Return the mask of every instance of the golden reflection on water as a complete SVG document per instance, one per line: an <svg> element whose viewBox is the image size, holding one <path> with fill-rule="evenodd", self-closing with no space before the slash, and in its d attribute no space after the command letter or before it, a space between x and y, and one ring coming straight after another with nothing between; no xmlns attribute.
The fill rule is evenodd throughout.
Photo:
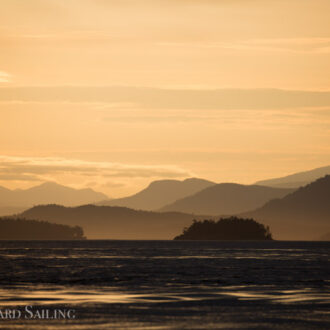
<svg viewBox="0 0 330 330"><path fill-rule="evenodd" d="M118 303L122 304L137 303L150 303L207 300L220 300L230 296L239 300L265 300L280 303L294 303L306 301L317 301L325 303L330 302L330 293L317 292L308 288L301 290L284 290L280 291L276 290L249 290L248 287L241 286L239 287L231 287L223 288L218 291L210 291L194 292L192 287L190 291L171 293L172 292L149 294L142 294L121 292L109 289L97 289L89 290L74 288L69 290L57 287L49 288L42 288L35 290L31 290L31 288L24 288L12 290L0 290L0 305L7 306L34 304L74 304L97 303L105 303L109 304Z"/></svg>

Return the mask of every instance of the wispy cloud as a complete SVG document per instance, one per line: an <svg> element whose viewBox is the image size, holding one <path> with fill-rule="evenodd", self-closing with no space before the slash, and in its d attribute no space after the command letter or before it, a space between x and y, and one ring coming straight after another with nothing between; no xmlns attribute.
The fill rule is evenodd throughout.
<svg viewBox="0 0 330 330"><path fill-rule="evenodd" d="M238 51L247 51L268 52L301 53L324 54L330 53L330 38L270 38L266 39L253 39L239 40L227 42L217 41L195 41L186 42L182 41L172 42L158 42L157 45L167 47L201 48L212 49L218 49Z"/></svg>
<svg viewBox="0 0 330 330"><path fill-rule="evenodd" d="M187 38L176 35L170 37L160 35L156 41L153 34L148 34L138 38L133 34L116 35L112 32L108 32L100 30L77 30L75 31L70 31L54 33L34 34L24 34L7 36L7 38L18 39L22 43L26 42L35 44L42 43L71 44L80 45L101 44L103 45L108 43L120 45L126 44L133 45L143 45L172 48L185 48L192 49L197 48L215 50L224 50L243 51L242 54L246 51L267 52L302 53L325 54L330 53L330 37L311 37L289 38L274 38L234 39L227 41L215 38L208 40L199 36Z"/></svg>
<svg viewBox="0 0 330 330"><path fill-rule="evenodd" d="M108 182L107 178L174 178L189 177L191 173L179 167L170 165L154 165L128 164L105 162L93 162L73 159L57 158L43 158L0 156L0 180L33 181L55 180L57 176L64 175L69 175L91 180L94 178L98 180L104 180L104 182Z"/></svg>
<svg viewBox="0 0 330 330"><path fill-rule="evenodd" d="M330 53L330 38L272 38L268 39L253 39L238 43L238 48L247 49L265 51L290 52L293 53L306 53L323 54Z"/></svg>
<svg viewBox="0 0 330 330"><path fill-rule="evenodd" d="M10 78L12 76L8 73L3 71L0 71L0 83L3 83L10 82Z"/></svg>

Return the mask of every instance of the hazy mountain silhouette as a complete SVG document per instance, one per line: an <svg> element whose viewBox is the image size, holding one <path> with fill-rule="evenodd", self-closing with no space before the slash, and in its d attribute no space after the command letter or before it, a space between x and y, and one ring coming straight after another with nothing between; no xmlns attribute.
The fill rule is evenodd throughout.
<svg viewBox="0 0 330 330"><path fill-rule="evenodd" d="M97 202L108 198L105 194L93 191L92 189L76 189L57 184L53 182L47 182L40 185L24 190L19 189L15 190L10 190L0 186L0 210L2 213L11 209L16 210L22 210L37 204L43 204L56 203L68 206L80 205L83 204Z"/></svg>
<svg viewBox="0 0 330 330"><path fill-rule="evenodd" d="M259 181L255 184L266 186L276 187L291 188L297 188L309 184L317 179L330 174L330 166L322 167L307 171L297 173L283 177Z"/></svg>
<svg viewBox="0 0 330 330"><path fill-rule="evenodd" d="M115 199L98 203L98 205L109 206L122 206L140 210L156 210L176 200L193 194L209 186L215 185L215 183L206 180L195 178L190 178L183 181L173 180L161 180L152 182L148 187L133 195L125 198Z"/></svg>
<svg viewBox="0 0 330 330"><path fill-rule="evenodd" d="M234 217L227 218L222 218L217 221L212 220L196 221L195 219L189 227L184 229L182 234L174 238L176 240L272 240L272 236L270 232L270 229L252 219L246 219Z"/></svg>
<svg viewBox="0 0 330 330"><path fill-rule="evenodd" d="M88 238L103 239L171 239L181 232L183 228L191 224L192 220L212 219L216 217L204 215L195 216L186 213L172 212L165 212L161 213L146 211L139 211L122 207L114 207L87 205L76 207L66 207L55 205L44 205L34 207L22 213L20 217L48 221L54 223L82 226ZM326 176L279 199L274 199L268 202L263 206L253 211L242 213L238 216L245 218L252 218L261 223L270 226L275 239L314 239L324 233L330 232L330 205L329 201L330 195L330 176ZM256 196L271 194L286 190L267 187L251 186L245 186L233 184L220 184L213 188L231 186L231 194L225 189L221 205L235 207L235 201L248 201L252 205L250 198L257 191ZM253 204L256 199L252 199Z"/></svg>
<svg viewBox="0 0 330 330"><path fill-rule="evenodd" d="M65 225L55 224L43 221L30 220L22 219L4 218L0 218L0 240L68 240L85 239L82 227L77 226L73 227Z"/></svg>
<svg viewBox="0 0 330 330"><path fill-rule="evenodd" d="M307 185L280 199L273 200L267 203L259 209L241 214L243 217L251 217L265 224L269 225L272 229L273 234L275 239L314 239L327 232L330 232L330 176L328 175Z"/></svg>
<svg viewBox="0 0 330 330"><path fill-rule="evenodd" d="M180 232L185 226L190 225L194 218L200 219L208 216L194 217L192 215L172 212L173 213L161 213L146 211L139 211L122 207L116 207L87 205L76 207L65 207L57 205L42 205L31 208L22 213L20 217L31 219L44 220L50 222L77 226L76 225L82 226L86 235L90 239L171 239Z"/></svg>
<svg viewBox="0 0 330 330"><path fill-rule="evenodd" d="M246 211L252 210L263 205L272 199L282 197L293 191L292 189L276 188L253 185L243 185L231 183L221 183L207 188L192 195L176 201L175 202L160 209L162 211L166 212L173 211L197 214L224 215L231 215Z"/></svg>

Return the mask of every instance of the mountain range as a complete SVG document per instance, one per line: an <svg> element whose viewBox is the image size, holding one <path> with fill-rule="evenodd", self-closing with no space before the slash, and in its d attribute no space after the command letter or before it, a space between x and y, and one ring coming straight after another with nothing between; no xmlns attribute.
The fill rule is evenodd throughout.
<svg viewBox="0 0 330 330"><path fill-rule="evenodd" d="M327 174L330 174L330 165L312 170L297 173L283 177L274 179L259 181L253 185L243 185L232 183L223 183L217 184L207 180L196 178L190 178L182 181L176 180L161 180L150 183L148 187L137 193L127 197L101 201L96 205L111 206L119 206L131 208L138 210L160 211L163 212L171 211L198 214L223 215L234 214L251 210L260 207L271 199L283 197L296 189L309 183Z"/></svg>
<svg viewBox="0 0 330 330"><path fill-rule="evenodd" d="M330 231L330 174L294 191L281 199L275 199L268 202L263 206L253 211L240 214L240 216L255 218L254 219L270 226L275 239L293 239L297 240L312 239Z"/></svg>
<svg viewBox="0 0 330 330"><path fill-rule="evenodd" d="M272 179L264 180L256 182L257 185L261 185L274 187L291 188L298 188L306 185L316 180L317 179L330 174L330 166L323 166L325 167L316 168L311 170L300 172L286 176Z"/></svg>
<svg viewBox="0 0 330 330"><path fill-rule="evenodd" d="M122 207L115 207L88 205L71 208L55 205L35 206L19 215L24 218L41 220L68 225L78 225L82 226L88 238L119 239L170 239L182 232L183 228L190 225L193 219L216 219L221 216L195 215L176 212L161 212L139 211ZM264 224L269 225L274 238L284 240L312 240L330 231L330 176L325 176L280 198L269 201L263 206L251 211L238 214L242 217L252 218Z"/></svg>
<svg viewBox="0 0 330 330"><path fill-rule="evenodd" d="M156 210L161 208L168 204L172 203L176 200L187 196L211 186L215 185L215 183L207 180L195 178L190 178L183 181L175 180L161 180L152 182L148 187L133 195L128 197L103 201L96 205L111 206L119 206L131 208L139 210Z"/></svg>
<svg viewBox="0 0 330 330"><path fill-rule="evenodd" d="M90 188L84 189L76 189L68 187L52 182L46 182L42 184L28 189L21 189L11 190L0 186L0 211L2 215L7 215L17 211L21 211L34 205L54 203L70 206L78 205L97 202L108 198L108 196L100 192L96 192ZM11 213L4 213L9 212Z"/></svg>
<svg viewBox="0 0 330 330"><path fill-rule="evenodd" d="M192 219L215 219L221 216L230 215L252 218L270 227L275 239L293 239L297 240L314 239L330 232L330 174L320 178L299 188L280 188L280 186L299 185L329 170L329 166L277 179L262 181L257 185L243 185L231 183L224 183L218 184L202 179L192 178L181 181L175 180L164 180L152 182L147 188L129 197L111 200L104 194L88 189L74 189L51 182L47 182L35 187L23 190L21 189L11 190L0 186L0 215L6 215L15 213L27 218L44 220L63 224L83 226L88 238L170 239L182 231L184 226L190 226Z"/></svg>
<svg viewBox="0 0 330 330"><path fill-rule="evenodd" d="M185 198L176 201L160 209L160 211L166 212L173 211L197 214L224 215L230 215L251 210L260 207L272 199L277 198L281 198L295 190L294 189L276 188L254 185L244 185L232 183L223 183L214 185Z"/></svg>

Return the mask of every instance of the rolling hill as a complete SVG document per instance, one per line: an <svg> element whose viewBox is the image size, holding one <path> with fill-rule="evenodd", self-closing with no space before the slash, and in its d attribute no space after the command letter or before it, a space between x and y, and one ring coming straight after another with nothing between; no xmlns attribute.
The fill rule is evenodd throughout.
<svg viewBox="0 0 330 330"><path fill-rule="evenodd" d="M183 181L173 180L161 180L152 182L147 188L131 196L125 198L115 199L98 203L98 205L109 206L119 206L131 208L139 210L156 210L176 200L193 194L215 184L214 182L196 178L190 178Z"/></svg>
<svg viewBox="0 0 330 330"><path fill-rule="evenodd" d="M73 226L77 225L82 227L86 236L90 239L171 239L183 230L184 227L189 226L194 218L201 219L206 217L193 217L192 215L172 212L170 213L161 213L146 211L139 211L122 207L116 207L87 205L76 207L65 207L57 205L44 205L37 206L23 212L19 217L22 218L48 221L48 222L68 225Z"/></svg>
<svg viewBox="0 0 330 330"><path fill-rule="evenodd" d="M270 201L263 206L251 212L245 212L239 216L253 217L254 219L270 226L275 239L294 239L298 240L313 239L320 236L325 233L330 232L330 176L328 175L294 191L281 199L277 199Z"/></svg>
<svg viewBox="0 0 330 330"><path fill-rule="evenodd" d="M292 189L276 188L253 185L243 185L231 183L222 183L207 188L192 195L176 201L160 209L160 211L165 212L173 211L180 212L198 214L223 215L231 215L251 210L261 206L272 199L282 197L293 191Z"/></svg>

